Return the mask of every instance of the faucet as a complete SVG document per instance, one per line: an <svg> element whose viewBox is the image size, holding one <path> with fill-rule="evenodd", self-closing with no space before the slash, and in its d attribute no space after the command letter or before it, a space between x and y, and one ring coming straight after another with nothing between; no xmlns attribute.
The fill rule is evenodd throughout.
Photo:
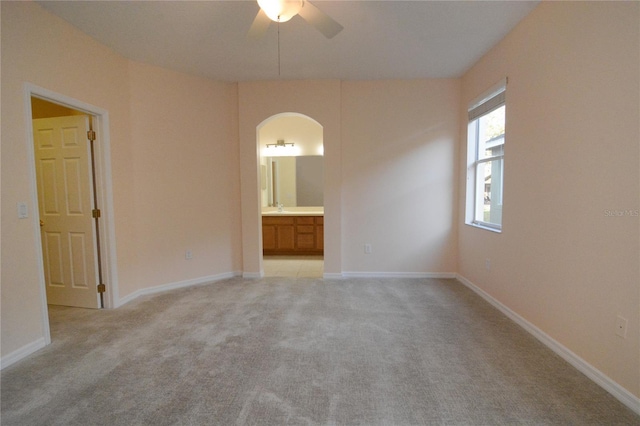
<svg viewBox="0 0 640 426"><path fill-rule="evenodd" d="M278 203L277 205L278 209L278 212L282 212L283 211L283 207L284 207L282 203Z"/></svg>

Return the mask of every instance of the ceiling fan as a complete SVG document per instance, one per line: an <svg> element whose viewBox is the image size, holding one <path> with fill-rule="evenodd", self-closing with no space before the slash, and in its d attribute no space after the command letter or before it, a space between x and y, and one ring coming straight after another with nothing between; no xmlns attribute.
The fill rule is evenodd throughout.
<svg viewBox="0 0 640 426"><path fill-rule="evenodd" d="M340 24L319 9L307 0L257 0L260 9L253 22L246 37L253 39L259 39L265 34L271 22L272 21L280 23L288 21L297 14L328 38L332 38L340 32L343 28Z"/></svg>

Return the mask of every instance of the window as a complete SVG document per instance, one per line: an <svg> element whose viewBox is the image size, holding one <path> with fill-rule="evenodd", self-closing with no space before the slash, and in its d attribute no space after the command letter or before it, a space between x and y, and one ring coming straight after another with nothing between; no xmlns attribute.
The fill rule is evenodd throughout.
<svg viewBox="0 0 640 426"><path fill-rule="evenodd" d="M472 102L468 110L469 122L468 126L467 185L466 223L501 232L502 224L504 169L505 121L506 112L505 99L506 79Z"/></svg>

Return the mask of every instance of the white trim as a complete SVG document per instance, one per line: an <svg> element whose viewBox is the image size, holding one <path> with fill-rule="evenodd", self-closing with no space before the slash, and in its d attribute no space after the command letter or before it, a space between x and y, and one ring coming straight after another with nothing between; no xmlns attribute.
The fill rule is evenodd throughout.
<svg viewBox="0 0 640 426"><path fill-rule="evenodd" d="M250 279L258 279L263 278L264 274L263 272L257 272L259 273L251 272L243 272L242 275L243 278Z"/></svg>
<svg viewBox="0 0 640 426"><path fill-rule="evenodd" d="M101 149L96 150L99 154L96 159L96 174L99 181L98 192L99 206L105 220L101 221L101 240L103 252L103 280L106 285L105 301L105 308L113 308L118 297L119 291L117 267L115 220L113 197L112 174L110 150L110 128L109 113L105 111L99 115L95 115L94 128L99 138L98 145Z"/></svg>
<svg viewBox="0 0 640 426"><path fill-rule="evenodd" d="M488 224L484 222L476 221L471 221L473 222L465 223L465 224L473 227L498 233L502 233L502 228L495 227L490 224Z"/></svg>
<svg viewBox="0 0 640 426"><path fill-rule="evenodd" d="M139 297L177 289L210 283L236 277L241 275L241 273L237 271L235 272L231 272L207 276L186 280L150 287L138 290L119 300L116 307L120 307L138 298Z"/></svg>
<svg viewBox="0 0 640 426"><path fill-rule="evenodd" d="M340 279L344 278L343 274L341 273L323 273L323 279Z"/></svg>
<svg viewBox="0 0 640 426"><path fill-rule="evenodd" d="M27 143L28 161L27 167L29 175L32 212L31 217L32 227L34 238L33 242L37 260L38 288L39 286L41 319L43 332L42 341L45 346L51 343L50 327L49 322L43 259L43 255L39 223L38 202L37 182L35 162L35 156L32 115L31 99L32 89L25 83L24 98L24 107L25 127L27 132L26 145ZM23 347L11 354L22 354Z"/></svg>
<svg viewBox="0 0 640 426"><path fill-rule="evenodd" d="M6 355L0 359L0 370L4 369L43 348L48 344L43 336L38 339Z"/></svg>
<svg viewBox="0 0 640 426"><path fill-rule="evenodd" d="M636 413L640 415L640 399L566 347L554 339L536 326L525 319L505 305L461 275L457 274L457 280L480 296L532 335L542 343L617 399L626 406Z"/></svg>
<svg viewBox="0 0 640 426"><path fill-rule="evenodd" d="M456 278L457 274L453 272L343 272L341 277L350 278L436 278L449 279Z"/></svg>

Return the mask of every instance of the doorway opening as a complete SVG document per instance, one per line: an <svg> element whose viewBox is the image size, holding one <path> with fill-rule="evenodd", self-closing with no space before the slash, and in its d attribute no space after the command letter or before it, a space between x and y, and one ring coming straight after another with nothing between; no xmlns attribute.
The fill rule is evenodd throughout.
<svg viewBox="0 0 640 426"><path fill-rule="evenodd" d="M102 308L104 304L101 284L102 278L102 267L99 257L99 227L94 225L99 219L97 202L95 198L94 159L91 135L93 117L82 112L32 96L31 103L39 220L47 301L48 305L57 305L87 308Z"/></svg>
<svg viewBox="0 0 640 426"><path fill-rule="evenodd" d="M323 128L319 123L306 115L295 113L285 113L272 116L258 126L257 131L259 150L261 219L263 276L309 277L322 278L324 267L324 163Z"/></svg>
<svg viewBox="0 0 640 426"><path fill-rule="evenodd" d="M36 249L39 259L40 293L45 344L51 343L49 321L49 305L54 305L89 308L114 308L117 295L114 238L109 151L108 112L104 110L30 84L25 84L25 100L29 148L34 230L37 235Z"/></svg>

